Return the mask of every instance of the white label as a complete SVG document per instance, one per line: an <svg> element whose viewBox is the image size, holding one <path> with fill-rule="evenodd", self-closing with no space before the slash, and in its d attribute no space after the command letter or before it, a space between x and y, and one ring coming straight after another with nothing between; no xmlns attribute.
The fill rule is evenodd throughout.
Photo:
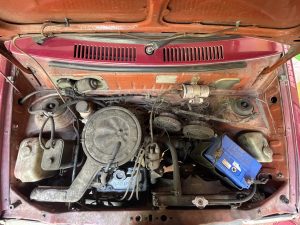
<svg viewBox="0 0 300 225"><path fill-rule="evenodd" d="M240 172L241 170L240 165L235 161L233 163L234 168L235 166Z"/></svg>
<svg viewBox="0 0 300 225"><path fill-rule="evenodd" d="M175 84L177 81L177 76L175 75L176 76L172 75L160 75L156 76L156 83L159 84Z"/></svg>
<svg viewBox="0 0 300 225"><path fill-rule="evenodd" d="M222 163L227 169L230 169L231 167L230 163L225 159L224 160L223 158Z"/></svg>

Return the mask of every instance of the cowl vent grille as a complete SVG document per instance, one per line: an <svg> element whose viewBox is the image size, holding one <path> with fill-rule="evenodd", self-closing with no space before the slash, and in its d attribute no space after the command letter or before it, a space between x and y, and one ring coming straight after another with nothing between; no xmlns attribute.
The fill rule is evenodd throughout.
<svg viewBox="0 0 300 225"><path fill-rule="evenodd" d="M163 50L163 58L164 62L188 62L195 61L193 62L205 61L209 61L220 60L224 59L224 53L223 46L221 45L220 46L216 46L194 47L165 47Z"/></svg>
<svg viewBox="0 0 300 225"><path fill-rule="evenodd" d="M83 45L77 44L79 45L74 45L74 58L79 59L89 60L102 61L124 62L135 62L136 60L136 48L132 47L117 47L101 46L97 46Z"/></svg>

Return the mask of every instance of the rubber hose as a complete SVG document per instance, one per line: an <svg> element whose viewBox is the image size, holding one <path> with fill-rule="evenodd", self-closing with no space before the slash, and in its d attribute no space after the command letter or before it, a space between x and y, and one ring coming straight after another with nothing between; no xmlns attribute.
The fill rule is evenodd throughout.
<svg viewBox="0 0 300 225"><path fill-rule="evenodd" d="M253 184L253 187L251 192L250 193L250 194L245 197L241 199L227 199L221 200L223 199L218 200L212 199L211 200L207 199L208 203L208 205L224 205L239 204L244 203L252 199L256 192L257 187L256 184Z"/></svg>
<svg viewBox="0 0 300 225"><path fill-rule="evenodd" d="M40 147L44 150L48 150L52 147L54 147L54 143L53 142L54 140L55 126L54 120L52 116L49 116L44 122L40 130L39 135L39 141ZM50 134L51 132L50 142L50 146L48 149L43 142L42 138L42 134L45 126L50 119L51 129L51 130Z"/></svg>
<svg viewBox="0 0 300 225"><path fill-rule="evenodd" d="M181 196L182 194L181 181L180 177L180 173L178 159L177 153L175 148L173 144L168 140L164 142L168 147L171 153L173 168L173 179L174 191L176 196Z"/></svg>

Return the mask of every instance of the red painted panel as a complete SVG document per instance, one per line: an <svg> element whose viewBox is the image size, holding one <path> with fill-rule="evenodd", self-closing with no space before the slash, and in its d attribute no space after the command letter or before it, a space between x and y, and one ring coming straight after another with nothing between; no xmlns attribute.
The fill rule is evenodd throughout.
<svg viewBox="0 0 300 225"><path fill-rule="evenodd" d="M9 86L5 79L1 75L0 80L0 164L1 168L0 183L0 212L8 209L9 203L9 177L10 173L9 173L10 139L11 117L11 106L12 108L11 97L12 93L11 91L13 87ZM10 73L10 65L8 61L4 57L0 56L0 71L6 75Z"/></svg>
<svg viewBox="0 0 300 225"><path fill-rule="evenodd" d="M135 44L113 43L89 41L76 40L60 38L50 38L41 45L34 42L32 38L17 39L16 44L23 50L33 56L47 58L50 60L67 61L82 63L109 65L129 66L169 66L192 65L202 65L216 63L224 63L235 62L250 59L261 58L272 55L279 54L282 50L280 44L259 39L249 38L240 38L225 40L214 41L171 44L159 49L152 55L145 54L145 44ZM18 50L12 46L11 51L17 55Z"/></svg>

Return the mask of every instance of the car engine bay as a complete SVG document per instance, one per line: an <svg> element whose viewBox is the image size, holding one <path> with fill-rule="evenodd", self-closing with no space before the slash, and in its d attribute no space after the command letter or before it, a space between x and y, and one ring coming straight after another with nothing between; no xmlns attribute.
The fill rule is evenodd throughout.
<svg viewBox="0 0 300 225"><path fill-rule="evenodd" d="M39 129L35 131L38 137L28 138L21 142L15 169L15 175L21 182L36 182L48 178L51 187L52 178L60 174L61 178L66 178L67 172L73 166L72 174L76 172L77 165L82 165L81 170L68 189L45 187L37 187L29 194L32 200L44 202L76 202L81 200L88 188L92 190L85 202L92 201L94 205L112 204L121 205L129 202L134 199L139 200L142 195L150 191L152 195L154 206L195 206L205 208L196 201L202 201L209 205L216 204L214 199L208 201L204 196L197 196L197 192L182 196L181 179L197 176L199 185L209 179L213 183L220 181L224 182L225 187L239 190L252 188L254 193L256 183L266 182L268 177L261 175L260 180L255 180L261 165L256 159L262 162L271 162L273 153L265 137L259 132L247 132L238 136L239 144L244 146L258 156L253 158L243 150L225 134L218 135L210 122L220 121L224 123L241 123L255 119L257 113L250 99L236 98L225 98L218 102L211 97L209 101L209 87L202 85L182 85L181 89L169 90L153 99L142 96L94 97L79 97L62 104L60 99L49 94L35 100L28 109ZM60 136L56 129L64 129L64 136L70 136L74 133L72 113L67 108L75 105L75 113L79 114L79 122L85 126L74 129L80 136L80 141L86 160L78 150L79 146L74 141ZM233 199L233 202L224 197L223 203L221 198L219 204L228 205L242 203L245 199ZM232 118L221 118L219 111L223 109L227 106ZM73 150L77 159L76 167L72 163L72 154ZM162 195L160 181L167 186ZM218 110L212 109L218 105L222 108ZM93 80L85 81L92 86ZM196 173L207 169L207 173ZM178 97L176 101L167 99ZM240 154L239 158L235 158L234 154ZM243 166L243 159L248 161ZM223 145L229 145L227 150ZM246 190L244 195L248 198ZM229 155L225 156L226 150ZM186 198L191 199L189 203ZM231 152L235 149L236 153Z"/></svg>
<svg viewBox="0 0 300 225"><path fill-rule="evenodd" d="M33 77L16 70L15 83L24 95L20 97L14 92L13 109L13 124L12 132L10 169L12 174L11 185L16 200L22 196L22 201L44 210L57 212L132 209L163 210L228 209L250 210L264 204L279 194L282 202L289 201L284 193L288 179L288 172L283 117L281 105L280 82L277 70L265 77L259 74L262 70L280 57L278 53L240 62L236 68L186 72L150 71L142 73L127 71L119 72L68 68L36 54L34 61L24 52L18 50L29 38L21 38L15 43L11 43L10 48L17 58L25 64L31 65L35 72ZM42 47L56 40L55 38L44 42ZM78 45L73 51L79 52Z"/></svg>
<svg viewBox="0 0 300 225"><path fill-rule="evenodd" d="M261 165L256 159L263 163L272 161L272 151L262 133L258 132L247 132L238 136L239 144L245 146L257 157L253 158L243 150L225 134L219 134L211 123L220 122L232 124L237 123L244 123L255 119L258 113L250 99L237 97L225 98L220 100L209 97L210 87L203 85L182 85L179 89L169 90L154 99L146 96L80 97L74 98L63 104L58 97L53 97L53 93L37 98L27 109L38 129L30 132L34 136L23 140L20 146L15 169L15 176L22 182L37 182L47 178L50 187L39 186L32 191L29 197L33 200L43 202L79 202L89 188L90 192L84 202L91 202L95 205L114 204L121 206L133 200L139 200L144 193L151 192L154 206L195 206L203 208L207 205L200 206L198 201L204 204L216 204L214 199L206 200L215 196L197 196L198 192L182 195L181 181L195 176L197 186L202 182L223 183L224 189L242 190L251 188L254 193L256 183L266 182L268 177L261 175L260 180L255 180ZM78 166L83 166L75 179L72 175L73 182L68 189L52 188L51 182L58 182L53 178L60 174L62 180L67 179L69 169L75 174ZM245 198L229 200L225 196L223 201L219 199L221 205L227 205L243 203ZM77 136L77 144L79 137L83 152L79 152L79 147L74 140L66 138L74 136L74 129ZM79 114L78 127L72 127L73 121L73 113ZM225 107L228 112L224 118L220 116ZM86 83L92 86L95 80L87 79ZM67 108L75 105L75 110L71 112ZM64 129L63 136L60 136L60 129ZM239 158L235 158L234 154L241 154ZM20 100L24 105L26 97ZM229 152L236 148L236 153ZM243 159L248 161L243 166ZM225 157L226 150L230 154ZM76 162L76 166L72 165L72 161ZM248 198L247 189L244 194ZM229 145L227 150L224 145ZM164 190L159 190L165 185ZM206 169L207 173L202 174Z"/></svg>

